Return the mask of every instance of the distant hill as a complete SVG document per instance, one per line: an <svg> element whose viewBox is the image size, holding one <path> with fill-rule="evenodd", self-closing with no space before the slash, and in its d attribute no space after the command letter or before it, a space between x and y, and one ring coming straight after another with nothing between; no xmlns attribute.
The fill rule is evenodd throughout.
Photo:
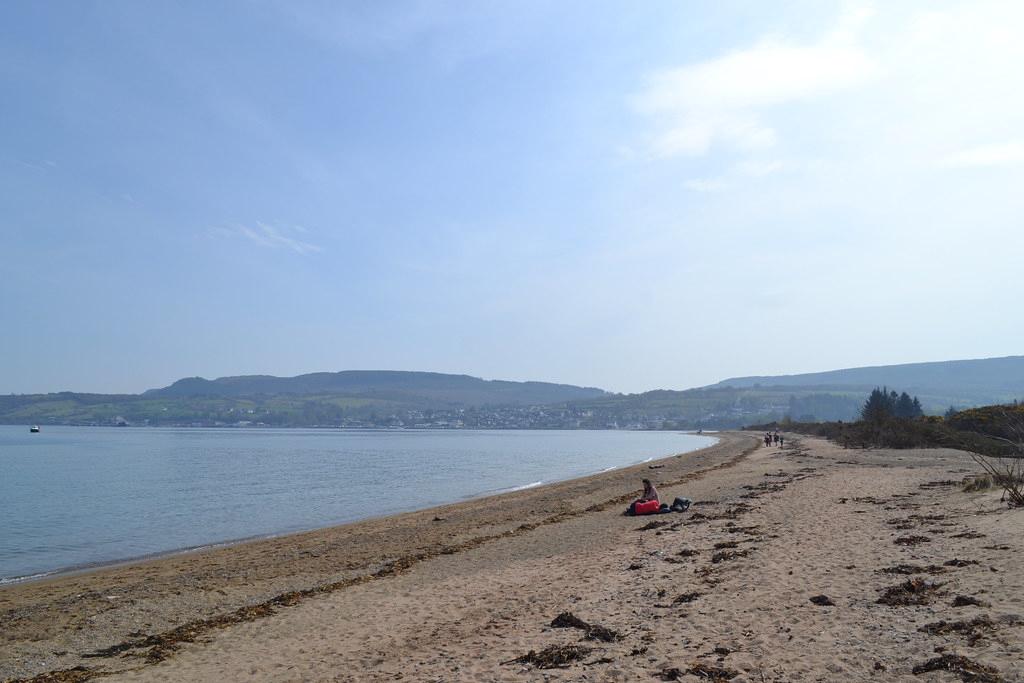
<svg viewBox="0 0 1024 683"><path fill-rule="evenodd" d="M1010 401L1024 397L1024 355L998 358L917 363L844 369L824 372L791 375L738 377L724 380L711 387L716 388L793 387L848 391L858 390L869 391L876 386L886 386L910 393L961 405L983 405Z"/></svg>
<svg viewBox="0 0 1024 683"><path fill-rule="evenodd" d="M547 410L546 406L597 399L607 394L602 389L552 383L485 380L470 376L423 372L379 371L347 371L284 377L257 375L207 379L195 377L178 380L169 386L134 395L111 395L65 392L46 394L0 396L0 424L148 425L153 426L276 426L283 427L318 426L379 427L383 426L430 427L470 426L485 427L553 427L563 425L563 418Z"/></svg>
<svg viewBox="0 0 1024 683"><path fill-rule="evenodd" d="M632 426L650 428L730 428L779 420L787 416L800 421L855 420L871 389L879 385L918 396L927 414L943 414L950 407L962 408L1005 403L1024 399L1024 356L1000 358L921 363L848 369L795 375L739 377L728 379L713 385L681 391L659 390L627 395L609 395L576 403L576 407L591 415L592 424L604 426Z"/></svg>
<svg viewBox="0 0 1024 683"><path fill-rule="evenodd" d="M870 391L878 385L917 396L928 414L1024 399L1024 356L856 368L796 375L736 377L705 387L679 391L658 390L635 394L613 394L596 388L541 382L517 382L429 372L375 371L322 372L289 377L254 375L206 379L196 376L136 395L62 393L0 396L0 424L54 424L184 426L352 427L562 429L568 428L723 429L789 418L803 422L855 419Z"/></svg>
<svg viewBox="0 0 1024 683"><path fill-rule="evenodd" d="M324 372L288 377L257 375L226 377L210 380L197 377L181 379L167 387L146 391L142 395L146 399L163 398L227 397L290 395L335 395L394 400L415 403L438 403L446 405L478 406L485 405L541 405L601 397L607 392L597 388L541 382L519 382L499 380L485 380L471 376L425 372L387 371L342 371L332 373Z"/></svg>

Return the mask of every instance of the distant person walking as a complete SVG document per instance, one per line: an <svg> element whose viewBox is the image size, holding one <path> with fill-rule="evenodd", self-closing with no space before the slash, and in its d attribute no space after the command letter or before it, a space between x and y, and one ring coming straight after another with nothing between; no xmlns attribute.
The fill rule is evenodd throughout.
<svg viewBox="0 0 1024 683"><path fill-rule="evenodd" d="M780 434L778 438L779 438L779 445L780 449L784 447L784 435Z"/></svg>

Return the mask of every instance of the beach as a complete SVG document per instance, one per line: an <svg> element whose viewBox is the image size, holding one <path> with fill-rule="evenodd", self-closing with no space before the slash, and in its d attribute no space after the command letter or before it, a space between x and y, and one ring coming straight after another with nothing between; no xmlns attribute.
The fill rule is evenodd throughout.
<svg viewBox="0 0 1024 683"><path fill-rule="evenodd" d="M819 439L790 436L784 448L765 447L750 433L722 433L713 447L590 477L379 519L0 588L0 680L210 680L337 681L585 681L694 680L773 681L961 681L949 668L966 668L991 680L1024 681L1024 572L1020 567L1024 510L1007 510L997 490L963 493L959 482L978 469L964 453L948 450L844 450ZM640 477L652 478L666 501L683 495L696 501L687 513L625 518L621 510L638 494Z"/></svg>

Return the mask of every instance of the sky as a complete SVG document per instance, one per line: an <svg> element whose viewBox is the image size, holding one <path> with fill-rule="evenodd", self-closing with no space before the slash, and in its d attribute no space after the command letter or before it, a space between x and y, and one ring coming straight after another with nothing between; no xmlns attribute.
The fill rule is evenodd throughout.
<svg viewBox="0 0 1024 683"><path fill-rule="evenodd" d="M58 391L138 392L186 377L372 369L425 370L503 379L563 382L626 392L705 385L731 376L799 373L857 366L1021 354L1024 329L1016 286L1024 253L1024 4L1015 1L793 2L418 2L17 1L0 3L0 394Z"/></svg>

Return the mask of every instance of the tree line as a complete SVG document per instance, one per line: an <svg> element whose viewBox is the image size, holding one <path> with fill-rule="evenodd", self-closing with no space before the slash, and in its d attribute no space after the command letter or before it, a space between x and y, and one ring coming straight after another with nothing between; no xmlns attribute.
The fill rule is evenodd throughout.
<svg viewBox="0 0 1024 683"><path fill-rule="evenodd" d="M861 409L861 420L868 422L884 422L893 418L911 419L923 416L923 409L917 396L912 397L905 391L899 394L894 390L890 390L886 387L876 387L871 393Z"/></svg>

